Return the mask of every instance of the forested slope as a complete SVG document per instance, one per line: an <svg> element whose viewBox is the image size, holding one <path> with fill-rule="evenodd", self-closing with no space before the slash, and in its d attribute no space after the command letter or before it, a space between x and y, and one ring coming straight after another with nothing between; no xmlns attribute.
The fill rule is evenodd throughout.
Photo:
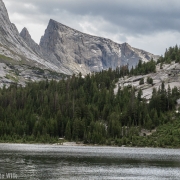
<svg viewBox="0 0 180 180"><path fill-rule="evenodd" d="M99 73L95 73L82 78L81 74L64 79L58 82L54 80L50 81L47 80L36 83L29 83L26 87L22 87L15 85L11 85L7 90L6 88L0 89L0 136L1 142L14 142L18 141L27 142L33 141L42 142L48 142L55 141L60 137L65 137L66 140L73 141L83 141L84 143L116 145L147 146L164 146L165 144L161 142L164 137L153 139L153 135L148 137L143 137L139 136L142 128L150 130L157 128L157 130L172 122L177 122L176 131L177 138L180 136L178 121L180 121L175 113L176 101L180 96L180 91L177 87L165 89L163 82L159 89L153 89L152 98L148 101L142 98L142 91L131 87L119 88L117 94L114 94L115 85L119 78L123 76L129 76L134 73L139 74L153 72L155 71L155 62L151 61L146 64L140 64L134 69L130 71L127 66L122 67L114 70L103 71ZM180 146L180 141L175 137L177 147ZM155 134L159 136L159 130Z"/></svg>

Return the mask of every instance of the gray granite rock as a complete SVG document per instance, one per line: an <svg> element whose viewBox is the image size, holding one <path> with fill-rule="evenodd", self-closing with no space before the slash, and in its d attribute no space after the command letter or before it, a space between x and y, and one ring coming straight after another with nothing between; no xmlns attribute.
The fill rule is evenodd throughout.
<svg viewBox="0 0 180 180"><path fill-rule="evenodd" d="M24 27L20 33L20 35L24 40L29 47L38 55L41 57L43 56L42 53L40 46L31 38L31 36L28 31L27 28Z"/></svg>
<svg viewBox="0 0 180 180"><path fill-rule="evenodd" d="M139 76L135 76L128 78L121 78L117 84L115 89L114 90L115 93L117 93L119 87L123 88L123 87L127 86L134 87L137 89L142 89L143 93L142 97L147 98L145 99L150 99L152 95L153 89L154 88L158 89L164 81L165 87L167 90L169 85L171 89L175 87L175 86L180 89L180 64L178 63L173 62L170 64L165 64L163 65L163 69L160 69L160 65L159 63L156 67L156 73L152 73L145 75ZM147 77L151 77L153 80L153 85L147 84ZM143 78L144 78L144 83L143 85L139 85L139 81Z"/></svg>
<svg viewBox="0 0 180 180"><path fill-rule="evenodd" d="M44 36L41 38L40 45L44 55L45 59L49 60L59 67L63 68L71 73L76 73L81 72L86 74L89 72L96 72L110 68L114 69L118 66L129 64L130 67L134 66L138 63L140 58L143 61L148 61L152 58L156 59L159 57L152 54L142 50L137 49L132 47L127 43L121 44L116 43L108 39L89 35L78 31L66 26L51 19L45 32Z"/></svg>
<svg viewBox="0 0 180 180"><path fill-rule="evenodd" d="M0 0L0 87L4 84L8 85L11 83L17 82L23 85L27 82L32 81L37 81L45 79L61 79L61 73L68 75L77 74L81 72L84 75L88 73L101 71L110 68L114 69L118 66L126 65L127 63L130 67L136 65L140 59L143 61L148 61L152 58L157 59L158 57L150 53L131 47L128 43L119 44L105 38L93 36L80 32L50 19L47 29L42 37L39 45L34 41L26 28L25 28L19 33L15 25L10 22L7 10L2 0Z"/></svg>
<svg viewBox="0 0 180 180"><path fill-rule="evenodd" d="M45 60L41 57L33 50L31 49L32 47L27 43L24 40L20 35L15 25L10 22L9 18L8 13L4 4L2 0L0 0L0 54L10 58L14 59L14 61L22 61L26 62L27 61L31 61L31 65L32 64L41 68L46 68L51 69L57 71L59 71L59 68Z"/></svg>

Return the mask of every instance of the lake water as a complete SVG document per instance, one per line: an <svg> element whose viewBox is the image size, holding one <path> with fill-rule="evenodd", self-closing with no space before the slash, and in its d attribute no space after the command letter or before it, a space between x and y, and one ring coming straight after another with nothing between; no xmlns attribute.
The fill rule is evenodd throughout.
<svg viewBox="0 0 180 180"><path fill-rule="evenodd" d="M80 146L68 146L46 145L33 145L11 144L0 144L0 179L5 179L9 175L10 179L27 180L59 180L63 179L82 180L99 180L103 179L108 180L114 179L121 180L180 180L180 150L176 149L144 148L135 148L113 147L102 147Z"/></svg>

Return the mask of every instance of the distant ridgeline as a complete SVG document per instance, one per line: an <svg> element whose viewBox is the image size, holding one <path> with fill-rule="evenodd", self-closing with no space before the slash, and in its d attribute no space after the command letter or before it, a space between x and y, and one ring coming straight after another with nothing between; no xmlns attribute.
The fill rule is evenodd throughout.
<svg viewBox="0 0 180 180"><path fill-rule="evenodd" d="M159 89L153 89L153 94L149 102L142 98L142 90L136 90L132 87L119 88L117 94L114 94L115 85L120 77L126 76L150 73L155 72L156 64L153 60L147 63L140 62L136 68L129 70L127 66L122 67L88 75L84 79L80 73L78 76L73 75L66 80L62 80L58 82L54 80L50 81L45 81L27 84L25 88L12 85L7 89L6 88L0 89L0 142L58 142L58 137L64 137L69 141L81 141L90 144L125 145L130 146L141 146L180 147L180 118L175 114L176 100L180 98L180 90L175 87L172 90L170 87L166 90L163 82ZM156 128L156 133L149 136L140 136L142 129L152 130ZM160 59L161 63L165 57ZM168 50L165 54L170 54ZM176 129L168 129L168 127L174 128ZM180 53L179 50L174 52Z"/></svg>

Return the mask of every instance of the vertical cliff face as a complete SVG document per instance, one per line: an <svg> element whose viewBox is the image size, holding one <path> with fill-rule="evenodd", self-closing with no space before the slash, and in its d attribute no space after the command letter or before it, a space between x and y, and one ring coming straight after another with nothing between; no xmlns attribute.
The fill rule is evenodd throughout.
<svg viewBox="0 0 180 180"><path fill-rule="evenodd" d="M75 35L75 40L72 35L75 33L72 29L62 25L52 20L50 20L47 28L43 37L42 37L40 42L40 46L43 52L44 58L51 61L63 70L63 72L69 73L71 74L76 73L74 74L81 72L82 74L86 74L90 72L90 71L84 62L86 57L81 56L81 51L83 51L83 49L79 42L79 40Z"/></svg>
<svg viewBox="0 0 180 180"><path fill-rule="evenodd" d="M47 28L43 37L41 38L40 45L44 55L45 55L46 59L49 59L58 66L63 67L68 70L74 73L79 72L91 72L96 71L94 72L100 71L104 69L111 68L115 69L118 66L129 64L130 67L135 66L138 62L140 58L143 61L147 61L152 58L156 59L157 57L145 51L133 48L127 43L121 44L116 43L110 40L105 38L97 37L82 33L78 31L61 24L53 20L50 20Z"/></svg>
<svg viewBox="0 0 180 180"><path fill-rule="evenodd" d="M67 68L73 72L79 71L81 72L85 70L87 72L100 71L106 69L110 67L114 68L121 65L121 61L120 57L121 53L119 44L115 43L108 39L91 36L87 34L82 33L52 20L51 19L43 37L41 38L40 45L43 50L44 54L55 62L55 63Z"/></svg>

